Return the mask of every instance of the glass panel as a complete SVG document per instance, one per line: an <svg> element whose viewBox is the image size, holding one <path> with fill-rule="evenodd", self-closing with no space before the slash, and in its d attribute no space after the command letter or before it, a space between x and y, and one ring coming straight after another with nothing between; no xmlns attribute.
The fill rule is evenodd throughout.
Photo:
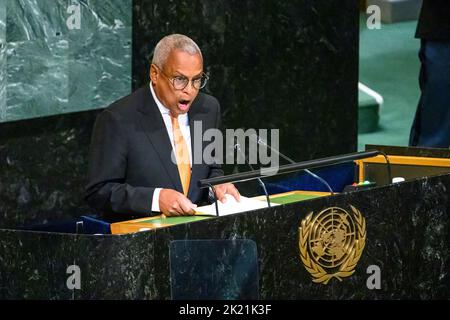
<svg viewBox="0 0 450 320"><path fill-rule="evenodd" d="M241 240L179 240L171 242L170 247L171 291L172 299L176 300L185 299L189 300L196 299L219 299L223 300L246 299L259 299L259 284L257 251L255 242L251 240Z"/></svg>

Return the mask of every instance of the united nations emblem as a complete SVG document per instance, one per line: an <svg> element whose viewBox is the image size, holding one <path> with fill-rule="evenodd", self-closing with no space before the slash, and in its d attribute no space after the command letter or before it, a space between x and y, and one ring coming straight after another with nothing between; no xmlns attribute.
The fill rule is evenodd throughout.
<svg viewBox="0 0 450 320"><path fill-rule="evenodd" d="M351 213L339 207L331 207L322 211L317 215L313 217L313 212L309 213L307 217L303 219L299 228L299 239L300 257L306 269L313 276L313 282L327 284L332 278L336 278L341 281L343 277L348 277L354 273L354 269L361 256L365 245L366 231L365 220L359 211L354 207L350 205Z"/></svg>

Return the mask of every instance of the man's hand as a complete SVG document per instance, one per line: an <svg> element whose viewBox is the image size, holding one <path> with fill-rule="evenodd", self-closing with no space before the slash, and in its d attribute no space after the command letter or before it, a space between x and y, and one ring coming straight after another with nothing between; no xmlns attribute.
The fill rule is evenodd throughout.
<svg viewBox="0 0 450 320"><path fill-rule="evenodd" d="M159 204L160 210L164 215L169 216L192 215L195 213L195 209L198 205L193 204L185 195L181 193L171 189L161 189L159 196Z"/></svg>
<svg viewBox="0 0 450 320"><path fill-rule="evenodd" d="M225 204L226 200L226 199L225 195L228 194L232 195L236 200L236 201L240 202L240 194L239 192L233 184L229 183L224 183L226 184L222 184L215 186L215 189L218 200Z"/></svg>

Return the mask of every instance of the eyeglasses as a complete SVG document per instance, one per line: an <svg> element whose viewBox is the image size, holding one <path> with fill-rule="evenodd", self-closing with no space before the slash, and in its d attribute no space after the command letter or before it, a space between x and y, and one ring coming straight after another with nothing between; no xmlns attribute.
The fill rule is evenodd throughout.
<svg viewBox="0 0 450 320"><path fill-rule="evenodd" d="M209 78L205 73L202 73L202 75L198 77L191 79L191 80L186 77L182 76L178 76L170 77L164 73L163 69L155 65L161 72L169 81L173 86L175 90L181 90L185 89L188 84L192 81L192 85L195 89L199 90L205 87Z"/></svg>

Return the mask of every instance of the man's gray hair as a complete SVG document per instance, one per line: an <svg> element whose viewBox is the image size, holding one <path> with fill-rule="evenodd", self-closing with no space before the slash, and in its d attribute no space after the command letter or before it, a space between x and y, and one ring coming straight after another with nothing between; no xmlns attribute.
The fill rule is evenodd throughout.
<svg viewBox="0 0 450 320"><path fill-rule="evenodd" d="M154 64L161 68L164 66L172 50L176 49L181 51L186 52L192 55L199 54L202 58L202 54L197 44L190 38L184 35L178 34L173 34L166 36L159 41L154 50L152 64Z"/></svg>

